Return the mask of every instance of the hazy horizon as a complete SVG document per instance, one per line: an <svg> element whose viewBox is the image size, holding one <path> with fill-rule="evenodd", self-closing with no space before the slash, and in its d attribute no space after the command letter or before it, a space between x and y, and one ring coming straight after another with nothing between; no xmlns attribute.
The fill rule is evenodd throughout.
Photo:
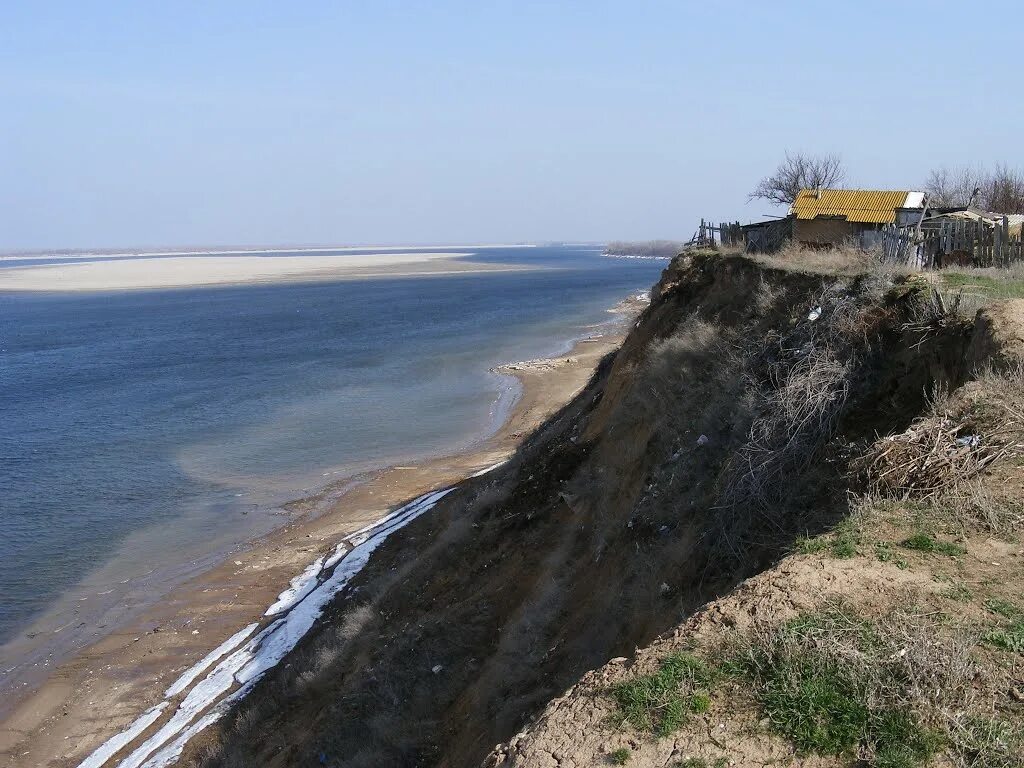
<svg viewBox="0 0 1024 768"><path fill-rule="evenodd" d="M928 9L874 2L840 6L668 3L474 4L442 1L428 5L308 3L299 8L259 2L149 6L105 2L9 3L0 8L0 90L7 112L0 129L0 252L59 250L292 245L428 245L687 239L700 218L754 220L779 211L745 196L787 151L842 154L852 187L918 188L934 166L1014 164L1024 109L998 79L1018 69L1016 47L1013 4L989 3L983 25L971 7L941 3Z"/></svg>

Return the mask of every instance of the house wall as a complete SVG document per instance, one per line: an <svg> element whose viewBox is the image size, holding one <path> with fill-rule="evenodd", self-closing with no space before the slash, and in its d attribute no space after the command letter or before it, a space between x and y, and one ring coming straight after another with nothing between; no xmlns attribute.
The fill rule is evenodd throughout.
<svg viewBox="0 0 1024 768"><path fill-rule="evenodd" d="M896 225L901 227L912 226L916 226L921 218L923 208L901 208L896 210Z"/></svg>
<svg viewBox="0 0 1024 768"><path fill-rule="evenodd" d="M856 225L841 219L824 219L818 218L811 220L795 220L794 225L794 239L798 242L813 245L840 245L856 235L859 228L855 229Z"/></svg>

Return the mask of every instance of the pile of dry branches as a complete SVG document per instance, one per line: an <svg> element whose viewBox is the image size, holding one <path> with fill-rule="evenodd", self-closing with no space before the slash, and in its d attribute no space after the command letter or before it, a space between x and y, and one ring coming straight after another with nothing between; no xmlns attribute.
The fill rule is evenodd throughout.
<svg viewBox="0 0 1024 768"><path fill-rule="evenodd" d="M1021 453L1024 448L1020 427L1006 422L982 433L970 428L966 421L955 419L948 414L918 420L903 433L883 438L872 445L861 460L859 468L866 479L870 491L879 497L903 500L929 500L953 490L978 476L986 467L1006 456Z"/></svg>

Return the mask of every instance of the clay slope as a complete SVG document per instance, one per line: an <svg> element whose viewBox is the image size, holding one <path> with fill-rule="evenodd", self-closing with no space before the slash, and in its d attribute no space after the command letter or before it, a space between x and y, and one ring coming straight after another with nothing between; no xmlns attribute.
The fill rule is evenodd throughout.
<svg viewBox="0 0 1024 768"><path fill-rule="evenodd" d="M203 765L476 766L586 673L652 642L707 604L779 560L799 537L821 533L850 512L846 485L853 446L906 426L925 409L928 393L961 383L972 324L929 314L918 290L883 275L830 276L768 266L739 257L700 253L675 259L652 294L652 303L618 352L603 362L585 391L527 440L510 463L482 477L465 481L430 512L387 541L285 663L270 672L238 710L192 744L182 763Z"/></svg>

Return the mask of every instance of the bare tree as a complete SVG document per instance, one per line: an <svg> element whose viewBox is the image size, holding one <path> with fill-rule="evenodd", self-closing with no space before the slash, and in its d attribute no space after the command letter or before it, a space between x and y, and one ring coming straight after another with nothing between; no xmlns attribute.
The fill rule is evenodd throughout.
<svg viewBox="0 0 1024 768"><path fill-rule="evenodd" d="M1007 214L1024 213L1024 174L1003 164L996 166L993 172L989 175L983 188L983 193L985 200L985 209L989 211Z"/></svg>
<svg viewBox="0 0 1024 768"><path fill-rule="evenodd" d="M786 205L792 204L802 189L823 189L832 188L842 183L845 178L845 172L840 157L834 154L819 155L791 154L787 152L784 159L773 174L762 179L753 192L748 195L748 199L763 199L775 204Z"/></svg>
<svg viewBox="0 0 1024 768"><path fill-rule="evenodd" d="M931 172L924 186L924 191L928 194L929 202L934 205L948 207L969 205L973 200L976 205L975 192L984 184L983 173L975 169L963 167L954 168L942 167Z"/></svg>
<svg viewBox="0 0 1024 768"><path fill-rule="evenodd" d="M932 204L943 206L965 206L969 204L986 211L1001 213L1024 213L1024 173L1001 163L991 171L961 167L955 168L942 167L931 172L924 187Z"/></svg>

